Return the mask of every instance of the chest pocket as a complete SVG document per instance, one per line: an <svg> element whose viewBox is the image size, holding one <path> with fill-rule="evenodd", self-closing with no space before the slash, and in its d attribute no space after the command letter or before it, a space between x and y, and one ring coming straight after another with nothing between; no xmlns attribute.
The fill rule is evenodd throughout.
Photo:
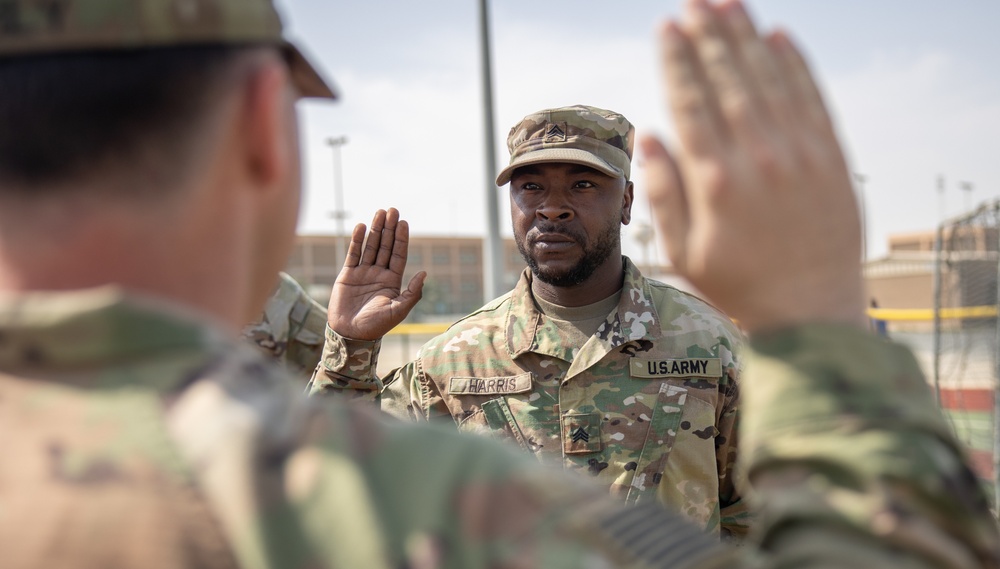
<svg viewBox="0 0 1000 569"><path fill-rule="evenodd" d="M685 409L690 405L694 407L701 402L690 396L686 388L665 381L660 386L650 422L631 484L626 495L626 504L634 504L655 498L668 460L674 448L686 414L691 414Z"/></svg>
<svg viewBox="0 0 1000 569"><path fill-rule="evenodd" d="M522 449L531 452L524 434L514 416L507 401L503 396L486 401L482 405L482 411L488 427L495 438L504 439L503 433L511 436Z"/></svg>
<svg viewBox="0 0 1000 569"><path fill-rule="evenodd" d="M516 444L527 452L537 455L550 441L553 424L557 424L556 399L550 394L546 385L540 385L534 374L527 372L520 375L488 378L452 377L449 381L449 394L465 409L472 410L459 421L460 430L483 434L489 434L492 438Z"/></svg>

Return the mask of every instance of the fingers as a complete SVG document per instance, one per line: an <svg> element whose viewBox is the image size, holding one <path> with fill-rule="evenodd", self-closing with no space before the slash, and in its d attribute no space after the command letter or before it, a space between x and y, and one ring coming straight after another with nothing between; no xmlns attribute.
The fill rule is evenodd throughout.
<svg viewBox="0 0 1000 569"><path fill-rule="evenodd" d="M718 136L726 142L732 135L731 126L740 129L755 128L760 103L753 90L748 88L747 75L735 46L736 40L730 32L727 22L721 18L717 7L711 5L705 0L692 0L687 3L683 21L686 32L696 53L707 82L706 94L717 106L712 113L718 115Z"/></svg>
<svg viewBox="0 0 1000 569"><path fill-rule="evenodd" d="M360 264L365 265L369 265L374 264L380 246L382 233L385 224L387 212L380 209L374 215L365 245Z"/></svg>
<svg viewBox="0 0 1000 569"><path fill-rule="evenodd" d="M774 55L774 60L782 73L787 78L788 88L790 92L790 103L793 107L794 115L802 117L813 127L821 129L827 133L832 133L834 129L820 91L814 79L804 58L787 35L780 31L771 34L767 39L770 50Z"/></svg>
<svg viewBox="0 0 1000 569"><path fill-rule="evenodd" d="M364 224L357 224L353 230L347 253L344 262L344 266L349 268L358 266L361 259L362 251L365 235L366 228Z"/></svg>
<svg viewBox="0 0 1000 569"><path fill-rule="evenodd" d="M406 288L399 297L398 301L407 313L411 310L422 297L422 290L427 274L425 271L420 271L411 278Z"/></svg>
<svg viewBox="0 0 1000 569"><path fill-rule="evenodd" d="M761 38L743 5L738 0L713 5L707 0L691 0L687 3L682 25L666 25L661 33L668 93L684 146L694 155L719 155L728 145L754 143L765 139L770 131L764 126L783 121L788 114L789 84L783 78L783 70L772 48Z"/></svg>
<svg viewBox="0 0 1000 569"><path fill-rule="evenodd" d="M379 245L377 251L377 256L374 263L376 267L388 267L393 255L393 249L396 242L396 232L399 221L399 212L394 208L389 208L386 214L385 223L384 227L382 228Z"/></svg>
<svg viewBox="0 0 1000 569"><path fill-rule="evenodd" d="M730 2L721 6L725 20L728 24L735 48L740 58L745 81L752 83L755 89L756 101L760 111L766 115L767 120L785 122L781 120L787 116L787 106L789 97L788 88L772 51L761 37L746 10L741 2Z"/></svg>
<svg viewBox="0 0 1000 569"><path fill-rule="evenodd" d="M687 154L693 156L715 155L719 152L727 136L719 109L699 61L697 52L685 33L673 22L668 22L660 29L661 64L669 106L680 139Z"/></svg>
<svg viewBox="0 0 1000 569"><path fill-rule="evenodd" d="M683 268L686 263L685 254L687 237L690 227L690 218L689 205L681 177L674 160L659 140L654 137L646 135L641 137L639 141L645 164L644 171L651 209L654 214L654 221L661 235L665 238L669 257L676 268Z"/></svg>
<svg viewBox="0 0 1000 569"><path fill-rule="evenodd" d="M400 220L395 230L394 241L390 257L388 263L389 270L400 275L404 273L408 257L408 223L404 220Z"/></svg>
<svg viewBox="0 0 1000 569"><path fill-rule="evenodd" d="M359 261L355 261L353 266L362 265L372 265L377 267L386 268L400 275L405 269L408 252L408 223L399 219L399 212L394 207L387 210L378 210L374 216ZM351 250L354 251L354 242L358 229L355 227L355 234L352 238ZM359 225L363 232L364 225ZM350 259L350 250L348 257Z"/></svg>

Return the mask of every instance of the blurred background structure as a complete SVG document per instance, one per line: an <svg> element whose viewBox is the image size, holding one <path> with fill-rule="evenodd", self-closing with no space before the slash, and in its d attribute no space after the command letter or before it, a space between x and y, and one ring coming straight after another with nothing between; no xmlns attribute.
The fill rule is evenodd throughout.
<svg viewBox="0 0 1000 569"><path fill-rule="evenodd" d="M977 474L990 489L996 504L1000 502L1000 424L993 419L1000 414L1000 334L998 275L1000 271L1000 200L994 200L940 224L937 230L896 236L890 238L889 253L883 258L867 263L865 273L869 294L879 307L869 311L876 328L880 324L889 336L913 348L959 438L968 446Z"/></svg>

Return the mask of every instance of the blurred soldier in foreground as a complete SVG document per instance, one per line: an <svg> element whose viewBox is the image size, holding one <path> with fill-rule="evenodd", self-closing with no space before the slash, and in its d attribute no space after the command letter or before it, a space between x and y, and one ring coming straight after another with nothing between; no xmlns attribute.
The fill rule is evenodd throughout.
<svg viewBox="0 0 1000 569"><path fill-rule="evenodd" d="M620 227L630 222L634 188L630 176L634 128L624 116L611 111L580 105L531 113L512 128L508 140L510 163L497 177L497 185L510 184L511 218L515 240L528 266L513 290L462 319L421 348L415 360L379 379L375 373L381 337L401 322L407 311L385 312L381 295L371 293L376 285L399 291L405 257L402 247L392 247L393 263L379 264L380 244L391 245L399 224L396 209L378 212L363 250L364 228L358 227L349 253L361 257L344 268L333 287L329 309L329 338L312 383L312 392L337 394L345 389L361 390L390 414L416 421L452 419L459 429L510 441L543 462L596 479L625 504L659 502L681 513L712 536L745 536L750 517L735 480L739 394L738 378L743 339L732 321L700 299L644 276L621 251Z"/></svg>
<svg viewBox="0 0 1000 569"><path fill-rule="evenodd" d="M617 509L597 489L491 444L444 430L388 424L361 410L299 399L286 377L236 341L240 324L260 310L290 247L298 203L298 161L293 104L299 95L331 96L329 90L286 43L269 2L145 2L141 4L95 0L44 3L23 1L0 4L0 326L0 553L4 567L676 567L989 567L997 564L997 532L957 445L935 409L909 353L859 332L857 260L823 241L856 245L857 223L844 162L808 74L787 42L759 43L738 8L701 8L683 27L664 30L668 79L681 122L708 118L721 92L759 94L748 79L768 71L790 120L745 108L784 156L767 169L732 152L749 140L728 137L723 145L703 147L683 128L676 170L661 147L647 140L658 202L681 207L658 215L680 221L671 250L683 268L756 333L747 412L752 452L746 463L767 512L756 533L759 547L726 551L656 508ZM761 254L760 262L720 263L745 235L728 230L750 232L758 246L795 239L820 257ZM803 286L791 303L800 310L773 312L772 297L746 297L716 280L734 270L757 292L783 278ZM752 58L728 84L695 54ZM774 225L760 195L779 213L826 219ZM712 136L730 136L731 117L714 115ZM718 168L706 181L691 168L695 157ZM830 286L847 291L830 302Z"/></svg>

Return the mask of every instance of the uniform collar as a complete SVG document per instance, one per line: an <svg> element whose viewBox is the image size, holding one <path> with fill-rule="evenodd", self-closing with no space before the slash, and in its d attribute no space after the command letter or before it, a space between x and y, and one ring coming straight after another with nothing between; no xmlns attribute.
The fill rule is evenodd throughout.
<svg viewBox="0 0 1000 569"><path fill-rule="evenodd" d="M0 296L0 371L13 372L20 370L81 371L104 367L112 363L135 361L153 354L191 349L226 342L224 335L187 309L160 300L133 296L116 287L109 287L67 292L36 292L24 294Z"/></svg>
<svg viewBox="0 0 1000 569"><path fill-rule="evenodd" d="M660 321L652 301L650 286L648 282L628 257L623 256L624 278L620 301L586 347L563 346L551 340L551 335L544 332L551 326L548 318L537 309L531 291L532 274L530 269L525 269L511 294L505 329L507 347L512 359L528 352L537 352L574 362L585 351L592 351L590 344L598 343L594 350L605 353L631 341L651 340L661 335Z"/></svg>

